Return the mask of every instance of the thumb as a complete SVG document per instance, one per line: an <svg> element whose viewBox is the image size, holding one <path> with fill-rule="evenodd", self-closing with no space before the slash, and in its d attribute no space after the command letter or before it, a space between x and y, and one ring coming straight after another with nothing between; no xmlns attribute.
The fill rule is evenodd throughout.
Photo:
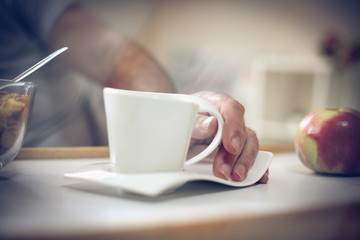
<svg viewBox="0 0 360 240"><path fill-rule="evenodd" d="M192 134L192 138L200 140L203 140L211 138L216 134L217 128L217 121L215 117L213 116L207 116L202 114L198 114L195 123Z"/></svg>

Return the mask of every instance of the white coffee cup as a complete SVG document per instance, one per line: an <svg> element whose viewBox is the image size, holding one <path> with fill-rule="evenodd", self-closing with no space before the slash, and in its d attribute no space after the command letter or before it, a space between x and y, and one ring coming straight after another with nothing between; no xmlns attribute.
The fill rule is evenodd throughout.
<svg viewBox="0 0 360 240"><path fill-rule="evenodd" d="M110 154L110 158L113 171L119 173L142 173L176 171L180 171L187 165L193 164L205 158L215 150L221 141L223 125L223 120L220 114L214 106L208 101L192 95L131 91L109 88L104 88L104 97ZM191 138L193 128L197 113L205 112L209 113L217 118L218 126L217 132L212 142L201 153L186 161L187 154Z"/></svg>

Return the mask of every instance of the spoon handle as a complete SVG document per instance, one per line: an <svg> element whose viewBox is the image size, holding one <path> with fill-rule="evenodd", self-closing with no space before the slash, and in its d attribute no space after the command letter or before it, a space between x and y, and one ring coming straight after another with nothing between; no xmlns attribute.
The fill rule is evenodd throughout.
<svg viewBox="0 0 360 240"><path fill-rule="evenodd" d="M54 58L58 55L67 50L68 48L69 47L64 47L54 52L31 67L13 79L12 82L17 82L21 80L35 71Z"/></svg>

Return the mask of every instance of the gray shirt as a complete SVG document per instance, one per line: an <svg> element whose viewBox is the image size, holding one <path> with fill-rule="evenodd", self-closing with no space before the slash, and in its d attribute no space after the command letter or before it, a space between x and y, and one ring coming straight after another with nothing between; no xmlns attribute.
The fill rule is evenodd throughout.
<svg viewBox="0 0 360 240"><path fill-rule="evenodd" d="M38 83L33 112L25 139L24 146L63 146L86 145L106 145L106 128L103 108L101 88L93 84L83 76L66 68L59 59L55 59L25 79ZM62 13L74 2L65 0L35 0L20 1L0 0L0 79L11 79L50 53L47 44L47 40L52 28Z"/></svg>

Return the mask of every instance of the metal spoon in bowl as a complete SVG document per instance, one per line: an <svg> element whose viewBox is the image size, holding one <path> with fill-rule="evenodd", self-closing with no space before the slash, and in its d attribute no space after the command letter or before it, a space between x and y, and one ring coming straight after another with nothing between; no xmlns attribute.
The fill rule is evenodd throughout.
<svg viewBox="0 0 360 240"><path fill-rule="evenodd" d="M26 77L41 67L54 58L68 49L68 47L64 47L54 52L31 67L22 73L11 80L11 82L0 87L0 89L4 88L9 85L11 84L19 81Z"/></svg>

